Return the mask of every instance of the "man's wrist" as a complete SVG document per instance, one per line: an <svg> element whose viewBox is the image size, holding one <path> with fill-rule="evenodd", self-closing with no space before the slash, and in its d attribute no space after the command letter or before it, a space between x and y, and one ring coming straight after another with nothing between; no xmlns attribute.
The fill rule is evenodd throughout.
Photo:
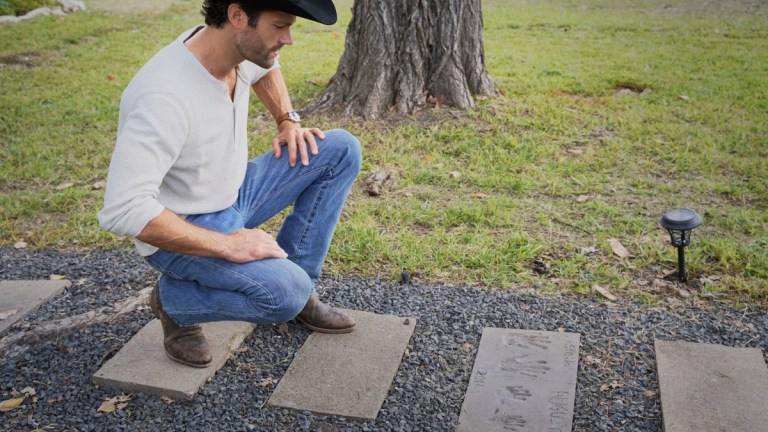
<svg viewBox="0 0 768 432"><path fill-rule="evenodd" d="M283 122L289 121L296 124L300 124L301 120L300 116L297 112L293 111L289 111L282 114L277 117L276 121L279 127Z"/></svg>

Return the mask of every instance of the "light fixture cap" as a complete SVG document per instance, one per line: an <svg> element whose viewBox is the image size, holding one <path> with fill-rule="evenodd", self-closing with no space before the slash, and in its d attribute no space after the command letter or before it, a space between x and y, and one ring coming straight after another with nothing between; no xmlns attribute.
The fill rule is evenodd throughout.
<svg viewBox="0 0 768 432"><path fill-rule="evenodd" d="M677 208L669 211L663 216L660 222L660 225L667 230L686 231L691 230L699 226L702 222L702 218L693 210L685 208Z"/></svg>

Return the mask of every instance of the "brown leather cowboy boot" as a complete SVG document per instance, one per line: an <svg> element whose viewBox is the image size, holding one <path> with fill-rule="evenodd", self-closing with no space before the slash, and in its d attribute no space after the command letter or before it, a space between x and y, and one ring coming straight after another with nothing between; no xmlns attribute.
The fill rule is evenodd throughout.
<svg viewBox="0 0 768 432"><path fill-rule="evenodd" d="M347 333L354 331L356 324L352 318L342 313L336 309L321 302L317 293L313 292L302 311L298 314L297 319L313 331L336 334Z"/></svg>
<svg viewBox="0 0 768 432"><path fill-rule="evenodd" d="M197 325L191 326L179 326L163 311L159 294L159 283L157 283L150 296L150 306L153 313L160 321L163 327L164 339L164 347L166 355L171 359L177 362L190 366L200 368L208 367L212 362L212 357L211 350L203 333L201 326Z"/></svg>

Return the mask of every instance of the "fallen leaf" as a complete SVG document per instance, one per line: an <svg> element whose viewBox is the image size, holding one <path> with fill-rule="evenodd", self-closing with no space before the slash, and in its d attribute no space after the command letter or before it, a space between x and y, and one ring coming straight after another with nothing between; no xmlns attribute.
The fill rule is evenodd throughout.
<svg viewBox="0 0 768 432"><path fill-rule="evenodd" d="M470 352L472 347L472 345L467 342L465 342L460 349L462 351L466 353Z"/></svg>
<svg viewBox="0 0 768 432"><path fill-rule="evenodd" d="M600 391L603 392L607 391L609 389L609 385L607 384L602 384L600 387Z"/></svg>
<svg viewBox="0 0 768 432"><path fill-rule="evenodd" d="M567 149L566 152L573 155L579 155L583 154L583 150L579 149Z"/></svg>
<svg viewBox="0 0 768 432"><path fill-rule="evenodd" d="M112 75L108 75L107 78L108 81L115 81L116 79L116 77Z"/></svg>
<svg viewBox="0 0 768 432"><path fill-rule="evenodd" d="M598 252L599 250L596 248L591 246L589 247L583 247L580 249L582 254L586 255L590 255Z"/></svg>
<svg viewBox="0 0 768 432"><path fill-rule="evenodd" d="M448 173L448 176L452 178L457 178L461 177L461 173L457 171L452 171Z"/></svg>
<svg viewBox="0 0 768 432"><path fill-rule="evenodd" d="M174 400L167 396L164 395L159 398L163 401L163 402L167 404L171 404L175 402Z"/></svg>
<svg viewBox="0 0 768 432"><path fill-rule="evenodd" d="M647 397L653 397L657 395L657 391L653 390L645 390L643 394Z"/></svg>
<svg viewBox="0 0 768 432"><path fill-rule="evenodd" d="M100 406L97 411L100 412L110 413L115 411L121 409L125 408L132 397L132 395L121 395L116 397L105 400Z"/></svg>
<svg viewBox="0 0 768 432"><path fill-rule="evenodd" d="M268 378L261 380L257 385L261 387L266 387L275 384L279 382L279 380L274 378Z"/></svg>
<svg viewBox="0 0 768 432"><path fill-rule="evenodd" d="M275 326L277 332L281 335L285 335L289 334L289 328L287 324L285 323L280 324Z"/></svg>
<svg viewBox="0 0 768 432"><path fill-rule="evenodd" d="M37 395L36 394L36 392L34 388L30 387L25 387L25 388L21 390L21 393L29 397Z"/></svg>
<svg viewBox="0 0 768 432"><path fill-rule="evenodd" d="M61 184L60 184L55 187L55 190L60 191L71 187L74 186L74 183L70 182L66 182Z"/></svg>
<svg viewBox="0 0 768 432"><path fill-rule="evenodd" d="M15 310L0 311L0 321L5 319L16 314L19 311L14 309Z"/></svg>
<svg viewBox="0 0 768 432"><path fill-rule="evenodd" d="M5 412L10 411L19 407L23 402L26 398L26 396L18 398L11 399L0 402L0 412Z"/></svg>
<svg viewBox="0 0 768 432"><path fill-rule="evenodd" d="M679 98L677 99L681 100L685 100L685 101L689 100L689 97L686 95L681 95L677 97Z"/></svg>
<svg viewBox="0 0 768 432"><path fill-rule="evenodd" d="M105 188L106 184L106 181L102 180L101 180L92 184L91 187L92 190L97 190Z"/></svg>
<svg viewBox="0 0 768 432"><path fill-rule="evenodd" d="M616 298L611 292L604 288L596 284L592 287L594 292L596 292L600 294L609 300L613 301L617 300L617 296Z"/></svg>
<svg viewBox="0 0 768 432"><path fill-rule="evenodd" d="M371 173L364 178L365 190L370 196L377 196L381 195L382 189L385 181L389 179L391 175L391 170L388 168L383 168L378 170Z"/></svg>
<svg viewBox="0 0 768 432"><path fill-rule="evenodd" d="M489 195L484 193L475 193L469 196L474 199L481 199L479 200L485 199L489 197Z"/></svg>
<svg viewBox="0 0 768 432"><path fill-rule="evenodd" d="M588 201L594 197L591 195L579 195L576 200L579 203L584 203Z"/></svg>
<svg viewBox="0 0 768 432"><path fill-rule="evenodd" d="M17 249L23 249L27 247L28 245L27 243L23 241L19 241L14 244L14 248Z"/></svg>
<svg viewBox="0 0 768 432"><path fill-rule="evenodd" d="M64 275L55 274L51 274L49 277L50 280L62 280L66 278L66 276Z"/></svg>
<svg viewBox="0 0 768 432"><path fill-rule="evenodd" d="M615 239L609 239L609 243L614 253L621 258L626 258L630 256L629 251L623 246L621 242Z"/></svg>

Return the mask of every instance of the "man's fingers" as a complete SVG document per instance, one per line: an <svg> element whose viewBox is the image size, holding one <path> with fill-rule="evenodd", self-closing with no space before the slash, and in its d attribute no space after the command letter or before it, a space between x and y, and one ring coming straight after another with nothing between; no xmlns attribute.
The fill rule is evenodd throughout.
<svg viewBox="0 0 768 432"><path fill-rule="evenodd" d="M272 146L275 157L275 158L279 159L281 156L282 151L281 150L281 141L280 139L276 137L272 142Z"/></svg>
<svg viewBox="0 0 768 432"><path fill-rule="evenodd" d="M303 132L299 132L297 139L297 144L301 159L302 166L307 166L309 163L309 158L307 150L306 134Z"/></svg>
<svg viewBox="0 0 768 432"><path fill-rule="evenodd" d="M287 146L289 157L289 163L292 168L296 165L297 157L297 145L295 136L292 134L290 134L287 139Z"/></svg>
<svg viewBox="0 0 768 432"><path fill-rule="evenodd" d="M312 155L317 155L318 153L318 147L313 130L309 130L306 135L307 135L307 141L309 144L310 151ZM315 129L317 128L312 128Z"/></svg>

